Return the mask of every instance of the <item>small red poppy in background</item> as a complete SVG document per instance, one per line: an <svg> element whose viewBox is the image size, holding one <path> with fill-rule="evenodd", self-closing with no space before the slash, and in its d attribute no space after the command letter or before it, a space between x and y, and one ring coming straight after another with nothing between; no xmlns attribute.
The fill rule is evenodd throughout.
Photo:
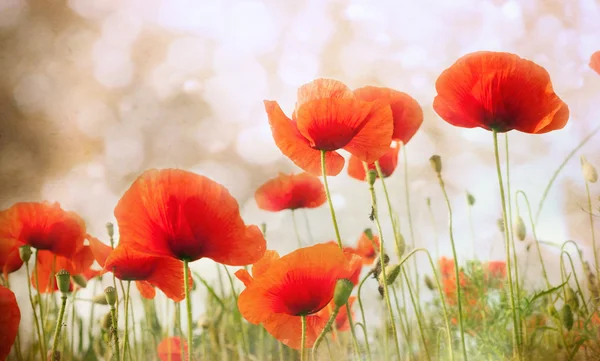
<svg viewBox="0 0 600 361"><path fill-rule="evenodd" d="M152 299L156 296L155 286L162 290L166 296L177 302L183 300L185 295L184 288L182 267L180 262L170 257L150 255L136 249L131 245L124 244L120 245L113 250L110 246L106 245L97 239L92 237L90 240L90 245L96 260L103 268L105 272L113 272L116 278L126 281L135 281L135 285L143 298Z"/></svg>
<svg viewBox="0 0 600 361"><path fill-rule="evenodd" d="M392 175L396 168L398 163L398 155L400 148L399 143L393 143L385 154L378 160L383 176L388 177ZM352 178L362 181L366 181L366 173L363 162L358 159L357 157L351 156L349 160L348 173ZM377 170L374 162L367 165L369 170Z"/></svg>
<svg viewBox="0 0 600 361"><path fill-rule="evenodd" d="M259 208L267 211L276 212L288 209L293 210L301 208L315 208L320 206L326 202L326 196L324 186L319 178L306 172L298 174L285 174L281 173L276 177L263 184L255 193L255 199Z"/></svg>
<svg viewBox="0 0 600 361"><path fill-rule="evenodd" d="M31 277L31 283L36 290L41 293L51 293L59 290L55 276L57 272L64 269L69 272L71 276L82 274L90 269L94 261L94 256L89 246L82 246L70 257L58 256L49 251L44 250L38 251L37 260L37 280L35 269ZM73 282L71 282L70 291L73 291Z"/></svg>
<svg viewBox="0 0 600 361"><path fill-rule="evenodd" d="M360 256L364 265L371 265L374 261L377 256L379 250L380 242L378 236L374 235L370 232L363 232L357 242L356 248L348 248L348 251Z"/></svg>
<svg viewBox="0 0 600 361"><path fill-rule="evenodd" d="M592 54L589 65L592 70L593 70L600 75L600 50Z"/></svg>
<svg viewBox="0 0 600 361"><path fill-rule="evenodd" d="M225 187L201 175L178 169L166 169L164 170L148 170L136 179L117 204L114 214L117 220L122 244L135 244L134 248L157 255L170 257L191 262L203 258L209 258L219 263L230 265L246 265L258 261L265 252L266 242L259 228L253 225L247 227L241 217L238 204Z"/></svg>
<svg viewBox="0 0 600 361"><path fill-rule="evenodd" d="M436 82L437 95L434 100L433 106L438 115L447 122L455 126L469 128L478 127L499 132L514 130L534 134L547 132L563 128L566 124L569 117L569 108L554 92L548 72L542 67L530 61L510 53L481 51L468 54L459 59L439 76Z"/></svg>
<svg viewBox="0 0 600 361"><path fill-rule="evenodd" d="M179 337L167 337L160 342L157 348L158 357L162 361L183 361L187 359L188 348L185 340ZM183 349L184 354L182 354L182 345Z"/></svg>
<svg viewBox="0 0 600 361"><path fill-rule="evenodd" d="M16 338L21 318L21 313L14 294L11 290L3 286L0 286L0 360L5 360L8 356Z"/></svg>
<svg viewBox="0 0 600 361"><path fill-rule="evenodd" d="M498 279L502 279L506 278L507 274L506 263L505 261L489 261L487 264L487 268L490 275L494 278Z"/></svg>
<svg viewBox="0 0 600 361"><path fill-rule="evenodd" d="M307 328L305 347L310 348L326 324L327 319L318 313L331 302L337 280L350 278L361 265L359 257L345 253L333 244L318 244L313 246L302 248L280 258L274 253L266 253L265 259L257 263L258 268L253 269L253 277L243 270L236 272L236 276L246 284L246 289L239 295L238 304L240 312L245 319L254 324L262 324L267 331L287 346L297 349L301 347L301 316L306 316Z"/></svg>
<svg viewBox="0 0 600 361"><path fill-rule="evenodd" d="M4 244L0 249L8 244L9 247L14 246L18 247L28 245L40 251L49 251L58 256L70 257L80 249L83 244L86 234L85 222L77 214L63 210L58 203L50 203L46 202L38 203L21 202L17 203L0 213L0 244Z"/></svg>
<svg viewBox="0 0 600 361"><path fill-rule="evenodd" d="M344 166L344 159L336 150L343 149L356 156L362 161L371 163L380 158L387 150L390 144L393 130L392 111L388 103L384 101L362 101L343 83L330 79L317 79L299 88L296 106L291 119L284 114L277 102L264 100L265 107L275 142L282 152L298 166L304 170L315 175L321 175L321 151L326 151L326 174L331 175L338 175Z"/></svg>

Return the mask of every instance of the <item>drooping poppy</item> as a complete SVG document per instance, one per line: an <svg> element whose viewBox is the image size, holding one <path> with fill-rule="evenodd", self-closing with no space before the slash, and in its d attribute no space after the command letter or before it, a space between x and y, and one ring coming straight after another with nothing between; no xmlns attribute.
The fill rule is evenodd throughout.
<svg viewBox="0 0 600 361"><path fill-rule="evenodd" d="M437 95L434 100L433 106L438 115L447 122L455 126L467 128L479 127L500 132L515 130L531 134L543 133L563 128L566 124L569 117L569 108L554 92L549 74L544 68L530 61L511 53L480 51L463 56L441 74L436 82Z"/></svg>
<svg viewBox="0 0 600 361"><path fill-rule="evenodd" d="M167 169L163 170L148 170L137 179L125 193L118 203L114 211L118 224L122 243L135 243L137 248L153 254L172 257L180 260L193 261L206 257L223 264L232 265L245 265L253 263L261 258L266 248L266 242L259 228L254 225L246 226L241 217L238 204L225 187L201 175L178 169Z"/></svg>
<svg viewBox="0 0 600 361"><path fill-rule="evenodd" d="M383 176L388 177L394 173L398 163L398 155L400 147L397 143L393 143L385 154L378 160ZM366 181L366 172L362 161L360 161L357 157L351 156L349 160L348 173L352 178L362 181ZM374 163L367 164L369 170L376 170L376 167Z"/></svg>
<svg viewBox="0 0 600 361"><path fill-rule="evenodd" d="M157 348L158 357L162 361L182 361L187 360L187 355L188 351L187 342L183 339L179 337L167 337L160 342ZM182 346L183 350L184 354L182 354Z"/></svg>
<svg viewBox="0 0 600 361"><path fill-rule="evenodd" d="M380 242L378 235L369 235L365 232L363 232L357 242L357 246L354 248L349 248L348 251L360 256L364 265L372 265L379 251Z"/></svg>
<svg viewBox="0 0 600 361"><path fill-rule="evenodd" d="M58 287L55 274L59 271L64 269L69 272L71 276L82 274L87 270L89 270L94 261L94 257L89 246L81 246L72 257L59 256L49 251L38 251L37 260L37 265L31 276L31 283L36 290L41 293L50 293L58 291ZM71 286L69 290L73 291L73 282L71 282Z"/></svg>
<svg viewBox="0 0 600 361"><path fill-rule="evenodd" d="M13 240L8 239L6 240L0 240L0 269L5 278L7 278L9 274L18 270L21 268L23 263L20 257L19 250L19 246L17 242Z"/></svg>
<svg viewBox="0 0 600 361"><path fill-rule="evenodd" d="M21 313L14 294L11 290L3 286L0 286L0 325L2 325L0 328L0 360L5 360L8 356L16 338L21 318Z"/></svg>
<svg viewBox="0 0 600 361"><path fill-rule="evenodd" d="M592 70L593 70L600 75L600 50L592 54L589 65Z"/></svg>
<svg viewBox="0 0 600 361"><path fill-rule="evenodd" d="M389 104L384 101L362 101L343 83L330 79L317 79L299 88L296 106L291 119L286 116L276 101L264 101L265 107L275 142L282 152L298 166L306 171L315 175L321 175L321 151L326 151L326 174L337 175L343 169L344 159L336 150L343 149L369 164L380 158L387 150L391 142L393 128L392 111Z"/></svg>
<svg viewBox="0 0 600 361"><path fill-rule="evenodd" d="M259 208L267 211L276 212L288 209L293 210L301 208L315 208L324 204L326 200L326 196L324 186L319 178L311 174L305 172L298 174L285 174L281 173L276 177L268 181L258 188L255 194L255 199Z"/></svg>
<svg viewBox="0 0 600 361"><path fill-rule="evenodd" d="M182 301L185 297L184 282L181 262L171 257L165 256L159 256L146 253L138 249L132 244L123 243L111 251L104 264L105 271L110 271L118 278L125 281L136 281L136 286L144 298L154 298L155 294L153 286L157 287L168 297L176 302Z"/></svg>
<svg viewBox="0 0 600 361"><path fill-rule="evenodd" d="M277 339L289 347L297 349L301 347L301 316L306 316L307 328L305 347L310 348L324 327L328 319L318 313L331 302L337 280L342 279L350 279L357 269L360 269L361 263L358 256L345 253L333 244L318 244L313 246L302 248L280 258L273 254L267 253L268 260L264 261L257 269L253 269L253 278L246 272L238 271L237 275L246 285L246 289L239 295L238 304L240 312L245 319L254 324L262 324L265 329Z"/></svg>
<svg viewBox="0 0 600 361"><path fill-rule="evenodd" d="M77 214L63 210L58 203L50 203L46 202L38 203L21 202L14 205L0 213L0 243L9 243L14 244L18 247L28 245L40 251L49 251L58 256L71 257L83 244L86 234L85 223Z"/></svg>

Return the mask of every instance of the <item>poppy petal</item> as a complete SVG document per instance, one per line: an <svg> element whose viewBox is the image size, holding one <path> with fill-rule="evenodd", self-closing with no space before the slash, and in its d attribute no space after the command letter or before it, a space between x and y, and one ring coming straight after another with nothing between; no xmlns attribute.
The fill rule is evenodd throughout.
<svg viewBox="0 0 600 361"><path fill-rule="evenodd" d="M384 155L378 160L383 176L388 177L394 173L398 163L398 155L400 148L399 144L394 143ZM366 181L366 173L364 165L356 156L352 155L349 160L348 173L352 178L362 181ZM368 170L376 170L376 165L373 163L368 165Z"/></svg>
<svg viewBox="0 0 600 361"><path fill-rule="evenodd" d="M265 101L264 102L274 140L280 151L299 167L308 172L314 175L321 175L321 151L311 147L308 140L299 132L294 122L287 117L275 101ZM326 153L326 174L332 176L338 175L341 171L345 162L343 157L336 152L331 151Z"/></svg>
<svg viewBox="0 0 600 361"><path fill-rule="evenodd" d="M233 274L247 287L252 283L253 279L253 278L248 271L244 269L240 269Z"/></svg>
<svg viewBox="0 0 600 361"><path fill-rule="evenodd" d="M98 239L94 237L89 236L88 239L90 248L92 252L95 259L101 267L104 267L106 260L112 251L112 247L105 244Z"/></svg>
<svg viewBox="0 0 600 361"><path fill-rule="evenodd" d="M0 360L6 360L16 338L21 318L20 310L14 293L9 289L3 286L0 286L0 325L3 325L0 328Z"/></svg>
<svg viewBox="0 0 600 361"><path fill-rule="evenodd" d="M252 266L252 273L253 277L259 277L266 273L270 267L273 263L275 261L281 258L278 252L273 250L267 250L262 258Z"/></svg>
<svg viewBox="0 0 600 361"><path fill-rule="evenodd" d="M391 137L393 132L393 121L391 107L383 101L376 101L368 104L371 105L370 111L364 120L364 125L352 140L344 148L345 150L359 158L360 160L369 163L373 163L387 152L392 141Z"/></svg>
<svg viewBox="0 0 600 361"><path fill-rule="evenodd" d="M246 265L256 262L264 254L266 243L261 231L255 226L246 226L240 214L239 205L226 188L204 176L178 169L148 170L135 181L122 197L115 209L115 215L118 221L122 242L140 244L146 251L183 260L193 261L205 257L220 263L230 265Z"/></svg>
<svg viewBox="0 0 600 361"><path fill-rule="evenodd" d="M589 65L592 70L593 70L600 75L600 50L592 54Z"/></svg>
<svg viewBox="0 0 600 361"><path fill-rule="evenodd" d="M309 101L321 99L353 99L355 96L351 89L341 82L333 79L320 78L313 81L302 86L298 89L296 109Z"/></svg>
<svg viewBox="0 0 600 361"><path fill-rule="evenodd" d="M354 93L359 100L369 101L384 100L390 105L392 112L394 122L392 140L396 141L400 141L405 145L413 137L423 122L423 112L421 107L416 100L409 95L405 93L388 88L371 86L367 86L354 90Z"/></svg>
<svg viewBox="0 0 600 361"><path fill-rule="evenodd" d="M20 257L19 248L15 247L4 249L3 250L0 244L0 268L5 278L7 278L9 274L18 270L22 267L23 263Z"/></svg>
<svg viewBox="0 0 600 361"><path fill-rule="evenodd" d="M324 204L326 200L326 196L323 184L320 179L310 173L292 174L288 175L281 173L276 177L264 183L255 193L255 199L259 208L269 211L275 212L287 209L311 208L315 208Z"/></svg>
<svg viewBox="0 0 600 361"><path fill-rule="evenodd" d="M157 351L160 361L183 361L187 359L187 355L188 349L187 344L185 340L179 337L169 337L162 340L157 347ZM182 355L182 347L184 352Z"/></svg>
<svg viewBox="0 0 600 361"><path fill-rule="evenodd" d="M58 256L49 251L43 250L37 250L37 263L35 266L31 276L31 283L33 287L41 293L51 293L58 290L58 286L56 282L55 275L57 272L63 269L74 275L78 273L76 268L70 259L62 256Z"/></svg>
<svg viewBox="0 0 600 361"><path fill-rule="evenodd" d="M294 349L301 349L301 344L302 326L300 317L283 314L276 314L267 320L263 325L265 329L278 340L287 346ZM307 323L305 344L305 348L311 348L326 324L328 319L317 314L306 316Z"/></svg>
<svg viewBox="0 0 600 361"><path fill-rule="evenodd" d="M141 296L146 299L154 299L156 295L156 291L154 286L148 282L146 281L135 281L136 288L137 288L140 293Z"/></svg>

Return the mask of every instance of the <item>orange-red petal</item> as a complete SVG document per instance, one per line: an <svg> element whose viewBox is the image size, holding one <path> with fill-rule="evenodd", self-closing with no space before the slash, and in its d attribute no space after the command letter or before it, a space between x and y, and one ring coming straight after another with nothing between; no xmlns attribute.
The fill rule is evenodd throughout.
<svg viewBox="0 0 600 361"><path fill-rule="evenodd" d="M273 250L267 250L264 255L259 261L254 264L253 263L252 272L253 277L259 277L266 273L273 263L281 258L278 252Z"/></svg>
<svg viewBox="0 0 600 361"><path fill-rule="evenodd" d="M295 349L301 349L301 335L302 330L300 317L283 314L274 314L263 323L265 330L278 340L288 347ZM318 314L313 314L306 317L307 322L305 348L312 348L318 336L324 328L328 319Z"/></svg>
<svg viewBox="0 0 600 361"><path fill-rule="evenodd" d="M366 86L353 91L357 98L366 101L372 101L381 100L385 101L390 105L393 116L393 131L392 140L401 142L406 145L417 131L423 122L423 112L421 107L416 100L409 95L405 93L388 88L370 86Z"/></svg>
<svg viewBox="0 0 600 361"><path fill-rule="evenodd" d="M468 54L459 59L439 76L436 82L437 95L433 104L434 109L444 120L453 125L468 128L479 127L489 130L494 129L502 133L513 129L527 133L543 133L563 128L569 117L568 107L554 92L548 72L543 67L510 53L482 51Z"/></svg>
<svg viewBox="0 0 600 361"><path fill-rule="evenodd" d="M16 271L20 269L23 263L20 257L18 244L14 240L6 239L0 239L0 270L5 278L11 273Z"/></svg>
<svg viewBox="0 0 600 361"><path fill-rule="evenodd" d="M373 235L371 240L363 231L357 243L355 250L356 254L362 257L363 264L368 265L372 264L376 257L380 243L378 235ZM376 250L374 246L378 248Z"/></svg>
<svg viewBox="0 0 600 361"><path fill-rule="evenodd" d="M41 293L49 293L59 290L56 283L55 274L59 271L64 269L72 275L82 274L89 269L93 262L93 257L88 246L82 246L73 256L69 258L62 256L58 256L49 251L43 250L37 252L37 263L31 276L31 282L34 288Z"/></svg>
<svg viewBox="0 0 600 361"><path fill-rule="evenodd" d="M388 150L392 141L393 127L393 122L392 111L389 105L384 101L369 102L371 103L362 102L370 105L370 111L366 116L363 125L359 131L343 149L344 149L362 161L369 163L373 163L385 154Z"/></svg>
<svg viewBox="0 0 600 361"><path fill-rule="evenodd" d="M303 85L298 90L296 108L297 109L304 104L310 101L321 99L354 99L355 95L350 88L341 82L333 79L320 78Z"/></svg>
<svg viewBox="0 0 600 361"><path fill-rule="evenodd" d="M94 237L89 236L88 239L90 248L95 259L101 267L104 267L106 260L110 254L112 250L111 246L105 244L98 239Z"/></svg>
<svg viewBox="0 0 600 361"><path fill-rule="evenodd" d="M308 172L314 175L321 175L321 151L311 147L309 141L299 131L296 124L283 113L277 102L264 100L264 102L274 140L280 151L299 167ZM335 151L326 152L326 171L327 175L334 176L340 173L345 162L343 157Z"/></svg>
<svg viewBox="0 0 600 361"><path fill-rule="evenodd" d="M592 70L593 70L600 75L600 50L592 54L589 65Z"/></svg>
<svg viewBox="0 0 600 361"><path fill-rule="evenodd" d="M0 212L0 239L15 241L19 246L27 245L40 250L47 250L59 255L69 257L82 246L86 234L84 222L77 214L63 210L58 203L44 203L23 202L15 204L6 210Z"/></svg>
<svg viewBox="0 0 600 361"><path fill-rule="evenodd" d="M16 338L21 318L21 313L14 294L11 290L3 286L0 286L0 360L6 360Z"/></svg>
<svg viewBox="0 0 600 361"><path fill-rule="evenodd" d="M233 274L247 287L252 283L253 279L253 278L250 274L246 269L240 269Z"/></svg>
<svg viewBox="0 0 600 361"><path fill-rule="evenodd" d="M396 168L398 163L398 155L400 148L399 144L394 143L384 155L378 160L382 173L386 178L392 175ZM363 162L359 160L356 156L352 155L349 160L348 173L351 177L361 181L366 181L366 174ZM376 170L376 164L372 163L367 165L369 170Z"/></svg>
<svg viewBox="0 0 600 361"><path fill-rule="evenodd" d="M135 281L136 288L137 288L143 298L150 299L154 299L156 295L156 291L154 286L148 282L146 281Z"/></svg>
<svg viewBox="0 0 600 361"><path fill-rule="evenodd" d="M182 361L187 360L187 355L188 349L187 344L185 340L179 337L169 337L162 340L159 344L157 348L158 357L162 361ZM183 354L181 353L183 348Z"/></svg>
<svg viewBox="0 0 600 361"><path fill-rule="evenodd" d="M324 187L320 179L313 175L308 173L292 174L281 174L263 184L255 193L255 199L259 208L269 211L275 212L287 209L312 208L318 207L325 203L326 197Z"/></svg>
<svg viewBox="0 0 600 361"><path fill-rule="evenodd" d="M232 265L246 265L256 262L263 256L266 246L266 242L258 226L246 226L240 214L238 203L225 187L204 176L178 169L147 170L133 183L120 200L115 210L122 243L135 243L142 246L145 251L176 258L191 261L206 257L223 264Z"/></svg>

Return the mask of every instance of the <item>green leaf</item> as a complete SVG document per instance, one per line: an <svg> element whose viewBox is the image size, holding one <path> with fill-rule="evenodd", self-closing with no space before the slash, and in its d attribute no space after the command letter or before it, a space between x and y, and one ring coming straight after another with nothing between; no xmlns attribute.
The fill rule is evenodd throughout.
<svg viewBox="0 0 600 361"><path fill-rule="evenodd" d="M566 282L564 282L558 286L552 288L535 294L529 301L528 299L528 304L530 304L543 297L551 294L559 290L565 286L569 282L570 274L565 281Z"/></svg>

